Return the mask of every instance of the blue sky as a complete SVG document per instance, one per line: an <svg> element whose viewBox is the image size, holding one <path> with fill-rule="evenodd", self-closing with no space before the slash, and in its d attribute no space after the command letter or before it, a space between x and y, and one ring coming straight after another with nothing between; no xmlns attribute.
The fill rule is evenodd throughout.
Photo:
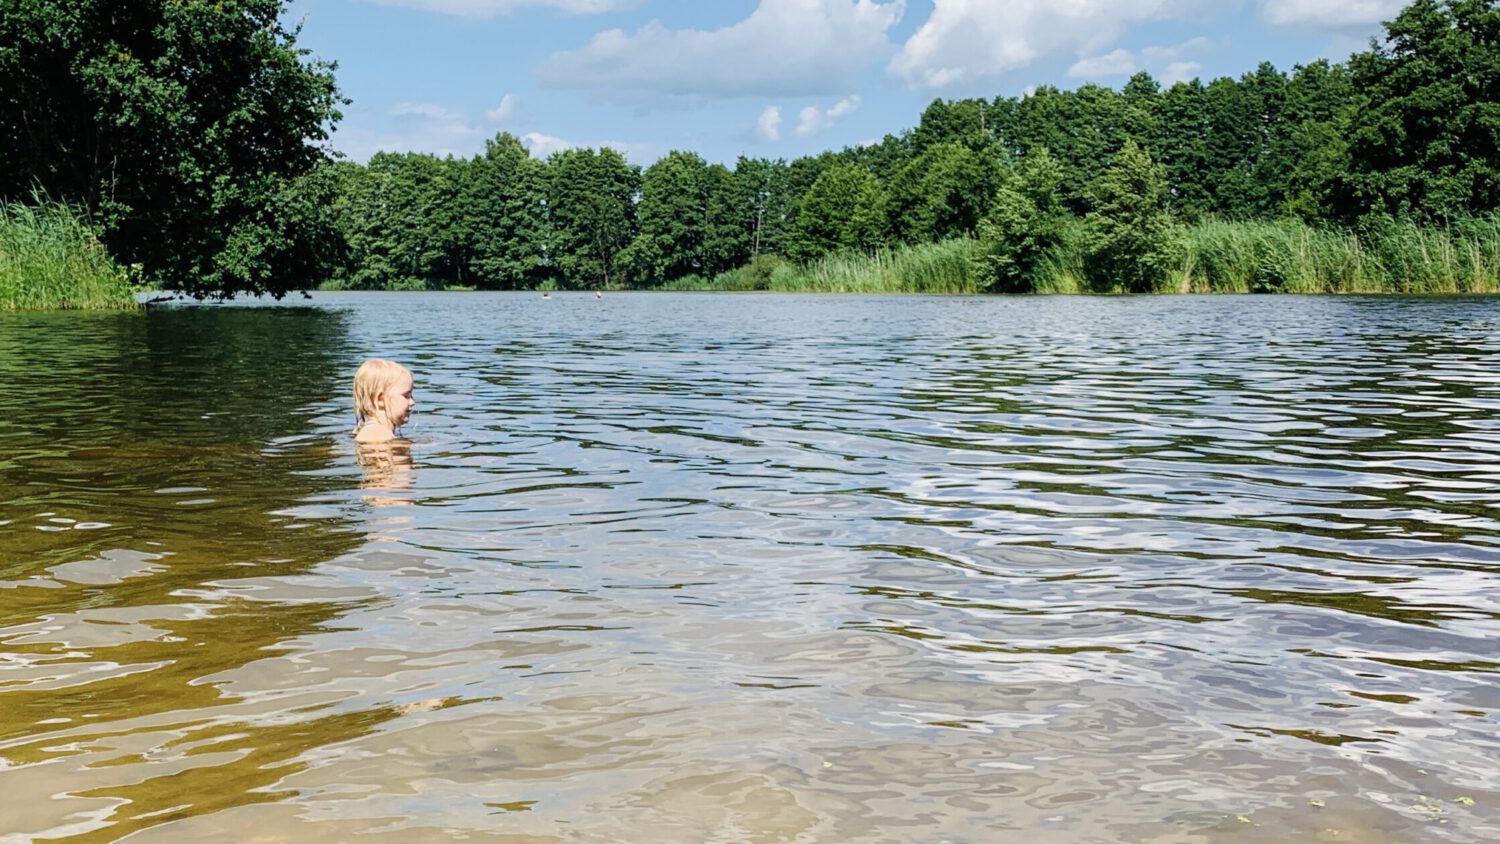
<svg viewBox="0 0 1500 844"><path fill-rule="evenodd" d="M615 147L642 166L677 148L730 164L739 154L784 159L870 141L915 125L923 108L936 97L1020 95L1040 83L1070 88L1092 81L1118 88L1133 71L1146 69L1166 84L1179 78L1237 76L1266 59L1284 69L1322 57L1341 60L1365 44L1404 5L1402 0L291 0L286 20L303 24L299 44L339 64L337 78L350 103L334 137L333 146L359 162L381 149L472 156L500 130L519 136L538 158L566 146Z"/></svg>

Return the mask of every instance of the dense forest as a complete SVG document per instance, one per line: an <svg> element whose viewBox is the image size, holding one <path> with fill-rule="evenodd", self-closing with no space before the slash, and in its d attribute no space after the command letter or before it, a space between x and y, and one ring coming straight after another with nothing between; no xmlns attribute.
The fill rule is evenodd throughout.
<svg viewBox="0 0 1500 844"><path fill-rule="evenodd" d="M1072 237L1084 268L1114 289L1151 290L1182 260L1184 229L1209 222L1292 221L1321 231L1376 232L1395 221L1431 228L1462 226L1494 213L1500 202L1500 17L1493 0L1418 0L1387 25L1387 38L1341 64L1319 61L1284 72L1266 63L1240 77L1162 85L1142 72L1118 90L1092 84L1070 91L1045 86L1026 96L934 101L911 129L871 145L787 161L741 157L731 168L679 150L641 170L612 150L575 149L534 160L516 138L502 134L472 159L381 152L366 164L335 163L336 223L350 247L333 284L355 288L655 286L731 273L768 255L803 264L837 253L872 253L959 238L971 240L983 290L1029 290L1046 253Z"/></svg>
<svg viewBox="0 0 1500 844"><path fill-rule="evenodd" d="M42 195L82 205L112 254L160 284L198 294L284 291L316 285L360 289L674 287L820 289L807 272L885 273L892 289L1137 291L1178 290L1494 289L1500 274L1500 0L1416 0L1385 26L1385 36L1343 63L1320 61L1283 71L1266 63L1240 77L1162 85L1143 72L1121 87L1041 88L1025 96L934 101L911 128L872 144L788 161L741 157L730 167L678 150L641 169L611 149L570 149L536 160L517 138L502 133L471 159L384 151L363 164L332 158L322 146L342 104L330 64L309 59L279 22L279 0L142 4L136 20L101 0L79 0L73 17L40 0L2 0L0 65L0 200ZM836 280L825 289L862 289Z"/></svg>

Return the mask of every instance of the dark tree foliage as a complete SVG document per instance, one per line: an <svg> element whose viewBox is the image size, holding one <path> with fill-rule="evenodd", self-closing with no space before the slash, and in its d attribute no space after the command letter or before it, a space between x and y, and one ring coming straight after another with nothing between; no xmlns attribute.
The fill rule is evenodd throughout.
<svg viewBox="0 0 1500 844"><path fill-rule="evenodd" d="M340 115L332 64L309 59L296 45L296 30L281 25L282 0L143 0L127 3L104 0L0 0L0 198L25 199L36 193L83 205L101 228L111 252L123 262L141 264L149 279L202 296L249 292L279 294L309 285L337 263L342 246L326 210L338 179L317 171L328 155L321 144Z"/></svg>
<svg viewBox="0 0 1500 844"><path fill-rule="evenodd" d="M1354 110L1349 135L1349 184L1355 207L1364 214L1409 216L1421 220L1444 221L1494 210L1500 202L1500 13L1496 0L1416 0L1387 26L1389 40L1351 58L1352 84L1361 99L1361 107Z"/></svg>
<svg viewBox="0 0 1500 844"><path fill-rule="evenodd" d="M1007 172L988 213L979 224L973 271L987 292L1026 293L1035 291L1038 271L1046 254L1061 242L1069 214L1061 203L1058 188L1062 173L1056 161L1043 147L1021 158L1014 169Z"/></svg>
<svg viewBox="0 0 1500 844"><path fill-rule="evenodd" d="M928 146L901 169L890 183L888 210L891 230L897 240L912 243L932 242L956 236L973 236L998 187L1001 174L1001 162L997 157L954 142L944 142Z"/></svg>
<svg viewBox="0 0 1500 844"><path fill-rule="evenodd" d="M547 263L546 244L546 169L542 163L533 159L518 139L506 132L486 142L486 152L468 163L469 172L463 183L459 239L466 243L472 263L468 275L477 287L492 289L518 289L532 286L545 277Z"/></svg>
<svg viewBox="0 0 1500 844"><path fill-rule="evenodd" d="M750 260L754 260L763 253L784 253L786 234L792 211L792 198L789 186L790 173L786 162L742 157L737 161L732 180L734 203L731 211L732 219L746 234Z"/></svg>
<svg viewBox="0 0 1500 844"><path fill-rule="evenodd" d="M1089 189L1093 209L1085 220L1088 233L1086 269L1099 290L1118 284L1126 292L1152 292L1165 280L1178 258L1172 223L1167 207L1167 192L1164 169L1132 140L1127 142L1108 168Z"/></svg>
<svg viewBox="0 0 1500 844"><path fill-rule="evenodd" d="M1342 181L1348 170L1348 145L1344 129L1353 115L1353 104L1356 100L1351 79L1345 66L1319 61L1295 68L1288 84L1282 124L1273 136L1263 172L1275 176L1270 198L1278 211L1312 222L1348 217L1347 193Z"/></svg>
<svg viewBox="0 0 1500 844"><path fill-rule="evenodd" d="M1106 163L1125 141L1124 103L1119 93L1099 85L1088 84L1071 93L1047 85L1021 100L1017 109L1009 146L1020 149L1046 147L1057 159L1063 173L1060 188L1065 204L1076 213L1083 213L1090 207L1087 187L1098 178Z"/></svg>
<svg viewBox="0 0 1500 844"><path fill-rule="evenodd" d="M930 104L921 116L918 126L911 134L910 147L912 152L919 153L934 145L941 144L958 144L974 150L982 150L991 146L995 139L990 118L991 104L983 99L974 99L947 101L939 99Z"/></svg>
<svg viewBox="0 0 1500 844"><path fill-rule="evenodd" d="M788 254L794 259L808 261L839 251L873 252L886 242L886 194L875 177L867 171L849 164L837 163L825 169L802 198L789 235Z"/></svg>
<svg viewBox="0 0 1500 844"><path fill-rule="evenodd" d="M722 196L728 189L727 175L721 166L711 167L695 153L673 151L645 170L642 178L640 199L637 206L638 233L631 245L627 263L632 267L636 282L649 285L691 274L709 274L730 268L707 254L713 226L712 212L723 201Z"/></svg>
<svg viewBox="0 0 1500 844"><path fill-rule="evenodd" d="M1205 177L1210 161L1208 139L1210 124L1206 87L1196 79L1189 82L1179 82L1160 95L1158 110L1158 139L1155 145L1170 187L1169 203L1174 212L1186 219L1196 219L1215 210L1214 192Z"/></svg>
<svg viewBox="0 0 1500 844"><path fill-rule="evenodd" d="M608 286L617 283L623 268L622 254L632 241L636 229L635 198L640 186L640 171L629 163L615 150L607 148L601 150L571 149L554 154L548 161L547 205L549 222L549 251L564 285L575 288Z"/></svg>

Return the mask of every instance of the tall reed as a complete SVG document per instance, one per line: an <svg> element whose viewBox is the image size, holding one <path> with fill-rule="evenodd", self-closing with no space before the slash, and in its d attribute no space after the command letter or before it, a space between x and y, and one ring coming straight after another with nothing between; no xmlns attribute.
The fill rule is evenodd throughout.
<svg viewBox="0 0 1500 844"><path fill-rule="evenodd" d="M100 241L75 210L63 204L44 201L33 204L0 201L0 310L87 309L123 309L137 306L124 270L109 257Z"/></svg>
<svg viewBox="0 0 1500 844"><path fill-rule="evenodd" d="M1209 220L1177 229L1173 236L1180 240L1181 263L1167 271L1153 288L1162 293L1337 293L1464 294L1500 292L1500 217L1470 220L1443 227L1393 221L1372 225L1358 231L1319 227L1291 219L1248 221ZM868 293L986 293L986 281L975 276L970 261L975 243L964 238L879 251L875 254L838 253L802 266L764 255L755 264L708 279L693 276L661 286L666 290L769 290L787 292ZM1090 277L1088 270L1089 231L1084 221L1075 219L1064 228L1061 241L1043 256L1034 278L1036 294L1114 293L1120 286L1115 279Z"/></svg>
<svg viewBox="0 0 1500 844"><path fill-rule="evenodd" d="M973 241L960 238L932 244L922 244L880 251L874 254L842 253L831 255L805 266L785 265L776 269L769 277L769 289L785 292L862 293L930 293L961 294L978 293L981 289L969 270Z"/></svg>
<svg viewBox="0 0 1500 844"><path fill-rule="evenodd" d="M1486 218L1445 227L1424 227L1404 220L1379 223L1358 232L1322 228L1291 220L1226 222L1208 221L1184 229L1186 288L1192 292L1380 293L1440 294L1500 292L1500 221Z"/></svg>

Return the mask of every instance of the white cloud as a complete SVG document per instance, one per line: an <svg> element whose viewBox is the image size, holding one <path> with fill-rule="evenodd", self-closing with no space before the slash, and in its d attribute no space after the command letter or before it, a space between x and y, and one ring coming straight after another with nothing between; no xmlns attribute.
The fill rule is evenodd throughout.
<svg viewBox="0 0 1500 844"><path fill-rule="evenodd" d="M822 110L815 106L808 106L799 111L799 121L796 131L799 135L806 136L827 130L847 116L857 110L860 104L860 97L856 94L842 100L826 110Z"/></svg>
<svg viewBox="0 0 1500 844"><path fill-rule="evenodd" d="M401 118L416 118L435 121L462 121L464 116L441 105L436 104L412 102L402 102L394 106L390 112L391 116Z"/></svg>
<svg viewBox="0 0 1500 844"><path fill-rule="evenodd" d="M550 7L569 14L597 14L628 9L637 6L640 0L365 0L382 5L407 8L473 18L490 18L511 13L521 7Z"/></svg>
<svg viewBox="0 0 1500 844"><path fill-rule="evenodd" d="M757 121L756 134L760 139L773 142L780 139L780 126L782 122L781 110L779 106L767 106L760 115Z"/></svg>
<svg viewBox="0 0 1500 844"><path fill-rule="evenodd" d="M1136 56L1130 51L1122 48L1101 56L1081 59L1068 69L1067 74L1072 77L1091 79L1116 76L1124 76L1133 73L1139 66Z"/></svg>
<svg viewBox="0 0 1500 844"><path fill-rule="evenodd" d="M574 148L575 144L565 139L538 132L530 132L522 136L520 140L534 158L546 158L554 153Z"/></svg>
<svg viewBox="0 0 1500 844"><path fill-rule="evenodd" d="M1262 0L1261 14L1269 23L1279 26L1306 26L1329 29L1368 28L1395 17L1409 0Z"/></svg>
<svg viewBox="0 0 1500 844"><path fill-rule="evenodd" d="M1201 54L1214 49L1219 45L1206 37L1200 36L1177 45L1169 46L1151 46L1142 49L1142 57L1149 64L1157 64L1179 60L1188 56Z"/></svg>
<svg viewBox="0 0 1500 844"><path fill-rule="evenodd" d="M850 89L863 69L889 55L893 48L885 32L903 15L906 0L762 0L748 18L718 30L670 30L654 20L630 35L618 28L598 33L585 47L552 55L538 71L543 82L555 87L608 89L679 96L809 96Z"/></svg>
<svg viewBox="0 0 1500 844"><path fill-rule="evenodd" d="M486 117L491 123L502 124L510 121L518 116L520 107L520 100L515 94L505 93L497 107L486 112Z"/></svg>
<svg viewBox="0 0 1500 844"><path fill-rule="evenodd" d="M1119 39L1133 25L1150 21L1185 18L1224 10L1225 2L1208 0L942 0L935 0L932 16L912 35L889 65L891 74L912 87L941 88L972 86L1025 67L1045 55L1068 51L1083 55L1103 49Z"/></svg>
<svg viewBox="0 0 1500 844"><path fill-rule="evenodd" d="M1122 48L1100 56L1081 59L1069 68L1068 76L1096 80L1113 77L1124 77L1143 69L1149 70L1159 77L1159 82L1166 86L1193 78L1202 69L1200 64L1185 58L1209 51L1217 45L1203 36L1177 45L1145 47L1137 54Z"/></svg>
<svg viewBox="0 0 1500 844"><path fill-rule="evenodd" d="M429 103L403 102L382 113L357 108L350 111L333 136L333 146L354 160L363 162L379 151L397 152L420 151L442 156L451 155L461 156L471 155L483 147L485 128L466 119L464 114L441 105Z"/></svg>
<svg viewBox="0 0 1500 844"><path fill-rule="evenodd" d="M365 162L376 152L418 152L444 156L469 157L482 152L486 141L496 134L505 119L515 119L519 112L519 98L507 93L497 108L484 111L483 119L473 120L463 111L440 104L417 102L402 102L381 113L359 108L352 109L334 136L334 146L352 160ZM612 140L576 141L535 131L522 135L520 140L534 158L541 159L559 151L578 147L613 148L634 163L645 164L660 156L662 150L655 144Z"/></svg>
<svg viewBox="0 0 1500 844"><path fill-rule="evenodd" d="M519 138L533 158L543 159L557 152L583 147L594 149L610 148L619 152L629 161L639 164L648 163L658 155L657 147L653 144L608 140L583 143L538 132L530 132Z"/></svg>
<svg viewBox="0 0 1500 844"><path fill-rule="evenodd" d="M382 114L356 108L349 113L334 136L334 146L354 160L365 161L376 152L423 152L443 156L452 155L462 157L474 155L483 150L485 140L494 135L502 123L515 120L519 113L519 99L507 93L497 108L486 111L482 119L471 119L466 112L442 104L419 102L400 102Z"/></svg>
<svg viewBox="0 0 1500 844"><path fill-rule="evenodd" d="M1159 81L1164 87L1172 86L1179 82L1186 82L1198 77L1202 69L1202 64L1192 61L1171 62L1161 71Z"/></svg>
<svg viewBox="0 0 1500 844"><path fill-rule="evenodd" d="M396 152L416 151L427 152L442 156L449 155L463 156L471 154L481 145L486 129L481 125L469 120L465 114L439 104L415 102L401 102L388 111L393 129L387 131L367 132L365 143L379 145L368 154L381 150Z"/></svg>

